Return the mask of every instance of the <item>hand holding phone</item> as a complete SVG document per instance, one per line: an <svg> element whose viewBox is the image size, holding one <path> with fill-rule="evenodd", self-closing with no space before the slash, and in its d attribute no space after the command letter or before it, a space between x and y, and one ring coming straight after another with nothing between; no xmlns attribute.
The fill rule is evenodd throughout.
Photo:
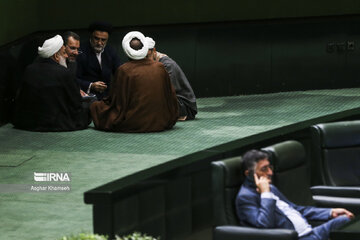
<svg viewBox="0 0 360 240"><path fill-rule="evenodd" d="M253 169L249 169L251 170L248 170L248 174L247 177L251 182L255 183L254 174L255 173Z"/></svg>
<svg viewBox="0 0 360 240"><path fill-rule="evenodd" d="M270 181L267 177L263 176L258 177L256 173L253 174L253 175L255 183L257 187L257 191L260 193L266 192L270 192Z"/></svg>

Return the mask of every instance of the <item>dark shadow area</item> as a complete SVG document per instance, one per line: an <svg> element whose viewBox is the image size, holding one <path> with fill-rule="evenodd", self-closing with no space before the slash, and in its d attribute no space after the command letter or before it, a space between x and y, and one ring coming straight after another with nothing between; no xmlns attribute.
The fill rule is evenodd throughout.
<svg viewBox="0 0 360 240"><path fill-rule="evenodd" d="M1 125L10 121L11 111L13 107L13 102L16 90L16 60L11 55L9 51L0 52L0 65L1 67L0 76L0 125Z"/></svg>
<svg viewBox="0 0 360 240"><path fill-rule="evenodd" d="M299 18L224 22L183 24L172 24L141 26L115 27L108 44L115 48L123 62L127 61L121 45L123 36L130 31L142 31L144 35L152 37L156 42L156 49L160 52L165 53L175 60L185 73L197 97L207 97L232 96L246 94L256 94L289 91L359 87L360 72L358 70L360 50L357 44L360 40L360 16L350 16ZM32 34L0 48L0 54L5 64L0 66L0 71L3 77L0 82L1 94L1 102L8 102L13 100L14 94L20 83L21 76L26 66L33 61L37 54L37 48L46 38L65 31L64 29L55 31L39 32ZM87 29L68 29L76 32L80 35L82 45L89 40L89 34ZM11 106L7 103L1 109L2 123L8 122Z"/></svg>

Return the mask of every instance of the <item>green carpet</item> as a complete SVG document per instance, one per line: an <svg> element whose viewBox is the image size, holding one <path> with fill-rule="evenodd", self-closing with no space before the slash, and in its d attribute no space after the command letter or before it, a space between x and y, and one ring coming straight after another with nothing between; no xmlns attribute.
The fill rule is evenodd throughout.
<svg viewBox="0 0 360 240"><path fill-rule="evenodd" d="M18 166L26 161L27 161L33 158L35 156L31 154L20 154L4 153L0 153L0 167L14 167Z"/></svg>
<svg viewBox="0 0 360 240"><path fill-rule="evenodd" d="M218 146L230 143L236 145L241 141L256 141L260 136L272 137L278 129L293 131L312 123L325 120L334 120L360 113L359 89L331 90L296 92L231 97L198 99L198 107L199 113L194 121L178 122L172 130L158 133L136 134L114 133L96 131L91 127L83 131L55 133L39 133L14 129L10 123L0 128L0 213L2 221L0 228L0 239L56 239L62 236L83 231L92 231L92 207L83 203L83 192L123 177L134 176L134 181L143 179L146 175L138 174L139 171L146 170L151 174L152 169L164 171L171 167L180 166L185 163L175 159L206 149L216 150ZM64 193L39 193L27 191L9 191L9 184L16 189L38 184L34 179L34 172L68 172L71 177L71 191Z"/></svg>

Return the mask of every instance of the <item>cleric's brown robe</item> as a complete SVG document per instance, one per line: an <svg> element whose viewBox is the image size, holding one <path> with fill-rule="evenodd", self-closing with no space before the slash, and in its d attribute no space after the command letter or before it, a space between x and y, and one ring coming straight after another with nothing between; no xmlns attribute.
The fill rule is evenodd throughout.
<svg viewBox="0 0 360 240"><path fill-rule="evenodd" d="M111 86L109 97L101 101L97 101L92 104L90 108L94 123L96 128L107 131L126 132L152 132L161 131L172 128L176 122L178 117L178 107L177 98L174 89L171 84L169 77L162 63L156 62L149 59L142 59L144 60L131 61L122 65L117 69L116 76Z"/></svg>

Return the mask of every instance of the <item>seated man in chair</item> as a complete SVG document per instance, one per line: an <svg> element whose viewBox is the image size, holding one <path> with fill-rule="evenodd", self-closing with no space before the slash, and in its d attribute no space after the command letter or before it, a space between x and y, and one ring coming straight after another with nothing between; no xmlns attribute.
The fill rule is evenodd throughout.
<svg viewBox="0 0 360 240"><path fill-rule="evenodd" d="M271 184L273 172L267 154L264 152L256 150L249 150L243 157L244 172L246 179L244 183L241 187L236 198L236 211L241 224L247 226L251 226L261 228L277 228L294 229L298 234L300 240L323 240L328 239L331 230L342 226L355 216L344 208L320 208L296 205L288 200L276 187ZM314 228L307 222L310 220L324 221L325 223ZM300 195L302 189L298 189Z"/></svg>

